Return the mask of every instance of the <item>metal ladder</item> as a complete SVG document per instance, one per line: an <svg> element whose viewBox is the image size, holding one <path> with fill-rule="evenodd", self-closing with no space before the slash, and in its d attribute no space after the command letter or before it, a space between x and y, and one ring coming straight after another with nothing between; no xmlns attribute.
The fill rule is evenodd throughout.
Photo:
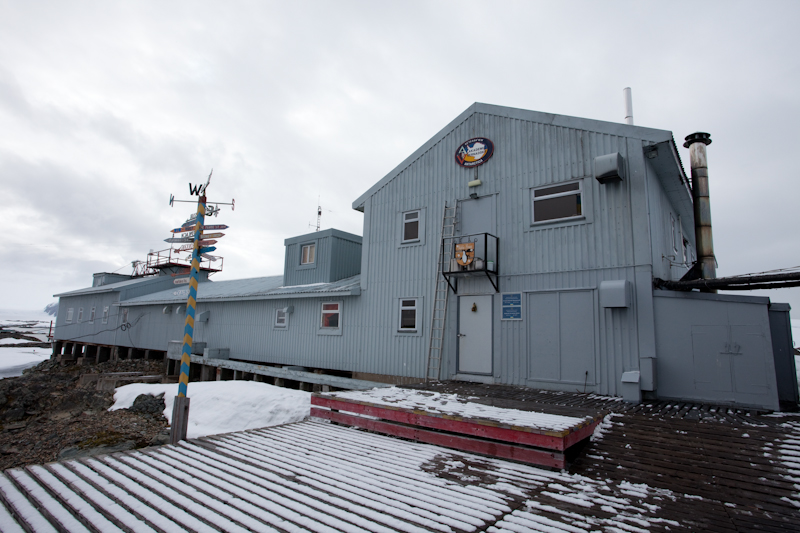
<svg viewBox="0 0 800 533"><path fill-rule="evenodd" d="M455 233L455 226L458 202L452 207L448 207L445 201L442 220L441 241L436 271L435 294L431 317L430 337L425 382L437 381L440 375L442 352L449 291L449 285L442 273L445 260L449 261L452 256Z"/></svg>

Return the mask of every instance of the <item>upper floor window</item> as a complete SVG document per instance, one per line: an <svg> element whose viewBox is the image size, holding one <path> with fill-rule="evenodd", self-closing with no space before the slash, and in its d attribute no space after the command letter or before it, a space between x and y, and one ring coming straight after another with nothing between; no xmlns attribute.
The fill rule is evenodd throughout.
<svg viewBox="0 0 800 533"><path fill-rule="evenodd" d="M96 312L96 307L92 307L90 311L89 322L90 323L94 323Z"/></svg>
<svg viewBox="0 0 800 533"><path fill-rule="evenodd" d="M402 243L418 241L420 240L420 211L418 210L403 213L403 234Z"/></svg>
<svg viewBox="0 0 800 533"><path fill-rule="evenodd" d="M583 216L582 203L582 181L568 183L531 190L532 214L532 222L536 223L554 220L575 218Z"/></svg>
<svg viewBox="0 0 800 533"><path fill-rule="evenodd" d="M311 243L302 246L301 255L301 264L313 264L315 261L315 243Z"/></svg>
<svg viewBox="0 0 800 533"><path fill-rule="evenodd" d="M71 323L73 319L74 308L68 308L66 317L66 321L67 323Z"/></svg>
<svg viewBox="0 0 800 533"><path fill-rule="evenodd" d="M400 299L400 316L399 331L417 331L418 328L417 323L417 299Z"/></svg>
<svg viewBox="0 0 800 533"><path fill-rule="evenodd" d="M83 309L81 306L78 311L77 322L80 324L83 318Z"/></svg>
<svg viewBox="0 0 800 533"><path fill-rule="evenodd" d="M105 305L103 309L102 324L106 324L108 323L109 313L109 307Z"/></svg>

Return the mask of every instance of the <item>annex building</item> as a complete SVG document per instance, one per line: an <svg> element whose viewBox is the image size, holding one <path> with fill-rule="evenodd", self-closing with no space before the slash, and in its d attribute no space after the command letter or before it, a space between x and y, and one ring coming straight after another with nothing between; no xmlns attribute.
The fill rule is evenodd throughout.
<svg viewBox="0 0 800 533"><path fill-rule="evenodd" d="M207 367L274 378L345 387L353 379L397 384L431 379L472 381L617 396L636 402L644 398L666 398L734 404L772 410L798 402L788 305L753 296L655 289L654 280L680 280L697 259L693 191L670 131L475 103L352 203L364 216L362 237L332 229L286 238L284 275L214 282L205 274L199 283L194 346L201 380ZM186 293L176 266L167 262L153 275L139 278L97 273L92 287L60 294L55 353L105 360L114 357L163 356L183 335ZM179 348L168 356L180 358Z"/></svg>

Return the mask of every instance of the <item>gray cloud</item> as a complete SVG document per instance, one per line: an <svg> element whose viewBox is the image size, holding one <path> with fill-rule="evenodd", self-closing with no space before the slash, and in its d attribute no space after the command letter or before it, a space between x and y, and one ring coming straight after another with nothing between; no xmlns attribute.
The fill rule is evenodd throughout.
<svg viewBox="0 0 800 533"><path fill-rule="evenodd" d="M236 197L237 211L223 211L218 220L232 226L218 248L227 259L221 279L281 272L284 238L312 230L319 195L324 208L323 225L361 234L362 217L349 204L474 101L622 122L621 88L633 86L635 121L641 125L672 130L677 141L695 130L709 131L715 141L709 148L715 242L722 275L800 265L794 244L797 225L793 204L799 190L792 156L798 115L797 3L776 1L765 7L744 2L673 2L659 10L642 3L400 2L240 2L224 4L203 2L3 3L0 12L0 185L14 235L0 245L0 253L12 258L10 272L0 284L1 307L43 307L53 293L89 284L92 271L116 270L164 245L163 238L194 209L187 204L169 208L169 194L187 198L187 183L202 181L213 166L212 197L224 202ZM800 309L800 297L794 289L768 293Z"/></svg>

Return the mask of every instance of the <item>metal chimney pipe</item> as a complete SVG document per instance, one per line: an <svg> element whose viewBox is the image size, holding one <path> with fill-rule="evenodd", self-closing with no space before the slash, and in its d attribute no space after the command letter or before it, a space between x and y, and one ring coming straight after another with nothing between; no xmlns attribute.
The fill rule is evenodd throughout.
<svg viewBox="0 0 800 533"><path fill-rule="evenodd" d="M697 132L685 137L684 147L689 148L690 156L691 171L697 257L701 279L716 279L716 261L713 248L713 243L707 161L706 146L712 142L709 133ZM707 292L718 292L708 288Z"/></svg>
<svg viewBox="0 0 800 533"><path fill-rule="evenodd" d="M625 120L626 124L633 125L632 98L631 87L627 87L623 89L623 95L625 111Z"/></svg>

